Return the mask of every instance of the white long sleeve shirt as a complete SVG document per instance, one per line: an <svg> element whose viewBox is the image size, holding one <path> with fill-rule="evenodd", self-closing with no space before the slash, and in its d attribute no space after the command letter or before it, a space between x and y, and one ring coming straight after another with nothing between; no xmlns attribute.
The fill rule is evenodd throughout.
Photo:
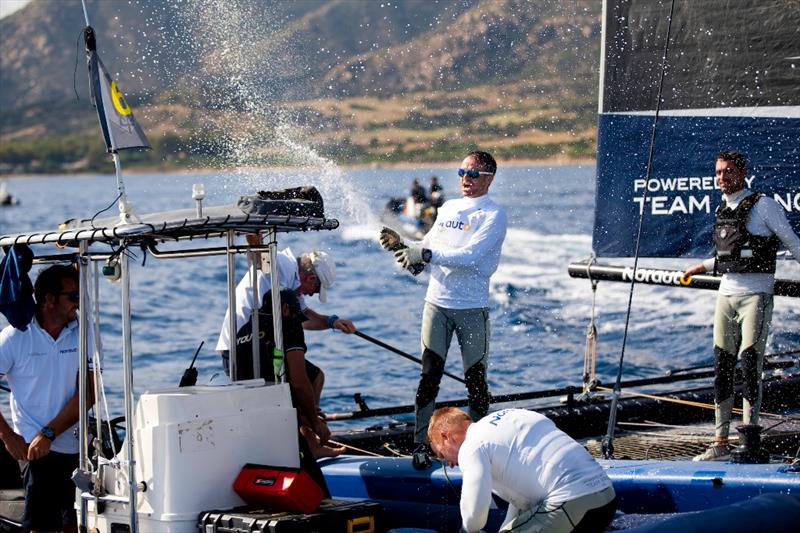
<svg viewBox="0 0 800 533"><path fill-rule="evenodd" d="M429 303L448 309L467 309L488 307L490 277L497 269L507 226L506 213L487 195L476 198L462 198L448 201L439 209L435 223L422 242L422 247L431 250L430 279L425 299Z"/></svg>
<svg viewBox="0 0 800 533"><path fill-rule="evenodd" d="M786 216L785 210L773 199L769 197L763 197L758 200L750 211L746 227L751 234L761 236L777 236L796 261L800 262L800 238L794 232ZM727 273L722 276L719 288L719 294L726 296L744 296L752 294L773 294L774 281L775 277L773 273ZM730 195L724 195L725 200L730 209L735 209L743 199L751 195L752 191L747 188ZM714 267L714 257L702 261L708 272L712 272Z"/></svg>
<svg viewBox="0 0 800 533"><path fill-rule="evenodd" d="M601 467L584 448L556 427L552 421L541 414L522 409L506 409L488 415L476 423L470 425L458 455L458 461L462 474L462 488L460 506L463 528L469 532L477 532L487 523L492 490L510 503L506 522L519 511L524 511L543 502L556 505L611 487L611 482Z"/></svg>
<svg viewBox="0 0 800 533"><path fill-rule="evenodd" d="M239 282L235 290L236 306L236 323L237 331L251 318L253 309L260 307L260 303L254 307L253 300L253 295L250 272L248 271ZM300 286L299 269L296 258L290 249L286 248L277 254L278 258L279 287L295 290ZM221 351L230 350L229 317L229 309L227 309L224 317L218 342L215 349ZM258 269L257 274L259 296L258 301L262 301L264 295L271 290L271 276ZM298 294L298 300L302 310L306 309L307 305L303 296Z"/></svg>

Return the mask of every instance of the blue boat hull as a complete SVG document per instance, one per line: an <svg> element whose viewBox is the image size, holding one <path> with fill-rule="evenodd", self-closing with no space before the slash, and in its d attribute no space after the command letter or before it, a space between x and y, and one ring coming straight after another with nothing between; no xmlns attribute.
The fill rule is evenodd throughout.
<svg viewBox="0 0 800 533"><path fill-rule="evenodd" d="M800 469L792 469L787 465L742 465L726 463L679 461L615 461L600 461L612 481L619 500L619 510L625 513L647 514L660 513L682 513L712 509L743 502L764 494L786 494L800 496ZM439 531L457 531L460 523L458 502L461 486L461 472L457 469L435 468L423 471L413 470L410 459L344 456L320 462L333 497L377 500L384 505L388 525L392 528L408 527L423 528ZM497 530L505 515L505 503L497 498L491 512L487 531Z"/></svg>

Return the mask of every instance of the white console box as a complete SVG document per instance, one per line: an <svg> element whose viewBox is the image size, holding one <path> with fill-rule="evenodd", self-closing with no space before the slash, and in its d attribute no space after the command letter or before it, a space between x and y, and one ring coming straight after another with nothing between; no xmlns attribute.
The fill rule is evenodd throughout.
<svg viewBox="0 0 800 533"><path fill-rule="evenodd" d="M196 522L199 513L205 510L228 508L245 504L233 491L233 482L244 464L251 463L299 468L298 432L296 410L292 407L289 384L265 385L263 380L252 380L222 387L200 386L155 391L142 394L136 407L134 427L134 451L136 462L136 482L146 484L146 490L137 494L137 510L142 530L148 530L144 523L173 523L162 530L171 530L182 521ZM128 495L124 469L105 484L111 493Z"/></svg>

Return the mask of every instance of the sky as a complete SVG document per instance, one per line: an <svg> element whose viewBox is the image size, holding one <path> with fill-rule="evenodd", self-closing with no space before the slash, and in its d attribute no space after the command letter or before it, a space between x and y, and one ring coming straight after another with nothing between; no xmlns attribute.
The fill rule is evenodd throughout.
<svg viewBox="0 0 800 533"><path fill-rule="evenodd" d="M0 18L4 17L23 7L31 1L29 0L0 0Z"/></svg>

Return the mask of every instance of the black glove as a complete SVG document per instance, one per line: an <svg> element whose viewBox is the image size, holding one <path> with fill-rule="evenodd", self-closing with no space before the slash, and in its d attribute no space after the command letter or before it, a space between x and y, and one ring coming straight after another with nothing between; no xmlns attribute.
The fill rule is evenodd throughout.
<svg viewBox="0 0 800 533"><path fill-rule="evenodd" d="M395 251L405 247L405 245L400 235L393 230L387 227L383 227L380 232L379 241L383 248L388 251Z"/></svg>

